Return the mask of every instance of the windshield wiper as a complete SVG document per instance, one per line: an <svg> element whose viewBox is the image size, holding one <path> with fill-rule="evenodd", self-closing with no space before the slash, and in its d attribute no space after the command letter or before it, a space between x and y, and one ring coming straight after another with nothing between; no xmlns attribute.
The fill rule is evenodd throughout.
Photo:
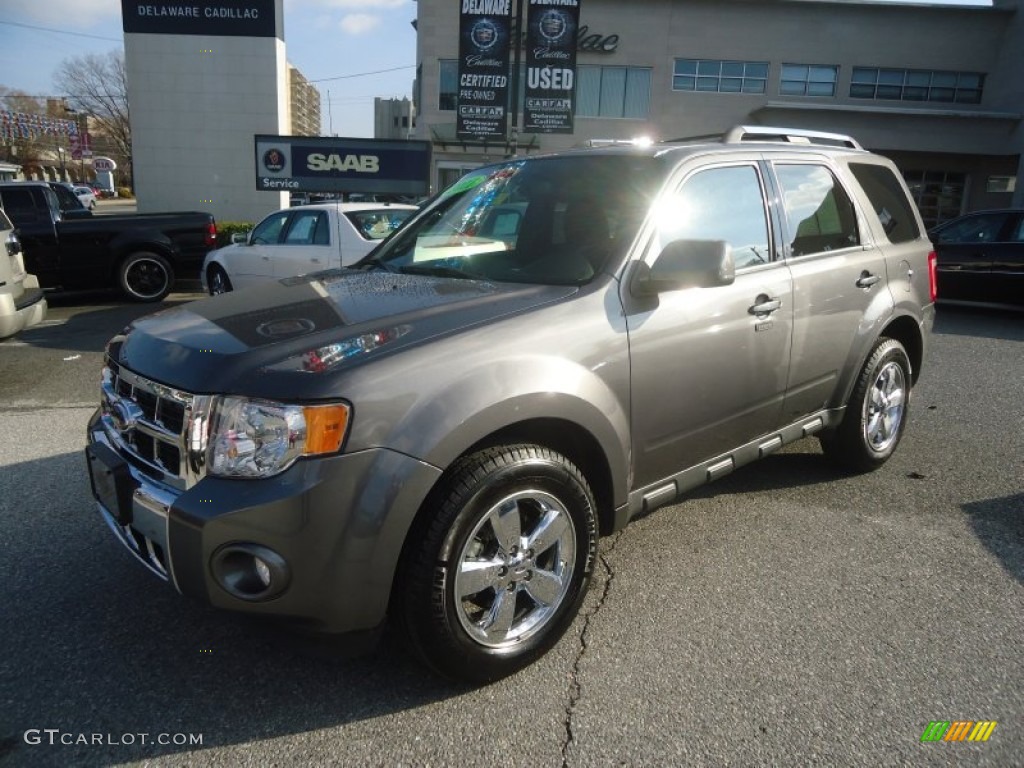
<svg viewBox="0 0 1024 768"><path fill-rule="evenodd" d="M388 263L377 257L364 260L357 264L351 267L363 270L370 271L374 269L380 269L387 272L392 273L396 271L388 265Z"/></svg>

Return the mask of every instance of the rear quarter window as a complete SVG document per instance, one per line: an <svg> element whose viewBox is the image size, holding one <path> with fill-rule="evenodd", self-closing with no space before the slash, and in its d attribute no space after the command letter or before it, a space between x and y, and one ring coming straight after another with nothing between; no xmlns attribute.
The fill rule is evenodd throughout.
<svg viewBox="0 0 1024 768"><path fill-rule="evenodd" d="M890 242L895 244L918 239L921 235L914 212L913 206L899 180L891 169L881 165L862 163L850 163L850 169L867 196Z"/></svg>

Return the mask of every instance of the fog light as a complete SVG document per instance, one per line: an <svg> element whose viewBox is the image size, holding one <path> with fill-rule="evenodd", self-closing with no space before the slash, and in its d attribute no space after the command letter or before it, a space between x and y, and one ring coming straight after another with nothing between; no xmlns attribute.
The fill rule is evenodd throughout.
<svg viewBox="0 0 1024 768"><path fill-rule="evenodd" d="M289 569L286 562L280 555L264 546L246 543L233 543L220 548L211 559L211 570L218 585L234 597L249 601L267 600L280 594L286 589L290 580Z"/></svg>

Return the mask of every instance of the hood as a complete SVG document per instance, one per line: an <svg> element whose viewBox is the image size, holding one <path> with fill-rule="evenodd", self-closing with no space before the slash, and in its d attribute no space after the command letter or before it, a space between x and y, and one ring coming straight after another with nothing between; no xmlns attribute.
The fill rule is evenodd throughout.
<svg viewBox="0 0 1024 768"><path fill-rule="evenodd" d="M122 365L158 382L198 394L219 393L292 400L336 397L332 381L347 370L423 342L566 298L578 290L573 286L539 286L349 270L337 270L289 279L193 302L139 319L111 342L109 354Z"/></svg>

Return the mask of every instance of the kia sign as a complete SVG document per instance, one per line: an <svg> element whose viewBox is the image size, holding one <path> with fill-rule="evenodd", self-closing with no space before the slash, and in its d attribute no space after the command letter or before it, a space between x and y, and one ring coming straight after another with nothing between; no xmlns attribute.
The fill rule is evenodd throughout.
<svg viewBox="0 0 1024 768"><path fill-rule="evenodd" d="M511 0L460 0L460 31L457 102L457 136L465 138L504 137L506 132L509 85L509 61L511 17Z"/></svg>
<svg viewBox="0 0 1024 768"><path fill-rule="evenodd" d="M94 170L98 172L111 172L117 169L117 165L112 159L104 157L95 157L92 162Z"/></svg>
<svg viewBox="0 0 1024 768"><path fill-rule="evenodd" d="M257 135L255 141L256 185L259 191L336 192L374 194L423 195L429 193L430 142L425 141Z"/></svg>
<svg viewBox="0 0 1024 768"><path fill-rule="evenodd" d="M527 23L526 62L526 82L523 126L526 131L548 133L573 133L577 41L579 14L579 0L530 0Z"/></svg>
<svg viewBox="0 0 1024 768"><path fill-rule="evenodd" d="M215 0L193 0L189 2L166 2L150 3L122 0L123 32L128 33L161 34L166 35L194 35L267 37L272 38L278 36L274 0Z"/></svg>

